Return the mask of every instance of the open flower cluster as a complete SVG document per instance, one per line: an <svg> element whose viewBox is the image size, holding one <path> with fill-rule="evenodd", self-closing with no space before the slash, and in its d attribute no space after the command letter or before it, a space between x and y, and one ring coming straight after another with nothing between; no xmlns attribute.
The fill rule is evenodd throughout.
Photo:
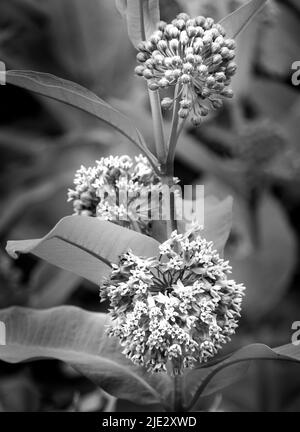
<svg viewBox="0 0 300 432"><path fill-rule="evenodd" d="M119 264L114 266L111 276L100 289L101 299L110 301L110 311L114 324L107 330L110 336L118 337L124 349L123 353L136 364L145 367L152 372L168 372L174 375L182 374L185 368L191 368L197 362L205 362L216 354L223 344L227 342L235 331L240 313L244 287L227 278L232 270L227 261L223 260L213 248L212 242L208 242L199 235L199 227L195 227L185 234L172 233L171 238L160 246L160 257L144 259L129 252L120 257Z"/></svg>
<svg viewBox="0 0 300 432"><path fill-rule="evenodd" d="M133 159L126 155L122 156L101 158L95 166L87 168L83 166L76 172L74 182L75 186L75 190L69 189L68 196L68 201L73 202L74 212L77 215L84 215L98 217L102 219L120 223L124 225L131 225L135 222L138 223L140 230L146 233L148 222L148 214L143 212L143 200L147 193L161 187L160 180L156 175L147 159L141 155Z"/></svg>
<svg viewBox="0 0 300 432"><path fill-rule="evenodd" d="M140 64L135 70L136 74L147 79L149 90L155 90L172 86L179 85L179 94L174 96L180 100L179 114L180 118L186 118L190 115L193 124L198 125L203 117L208 115L210 107L217 109L221 107L224 99L233 97L233 93L229 86L237 68L233 60L235 56L235 41L227 38L225 31L220 24L215 24L213 19L200 16L192 19L186 14L182 12L170 25L160 21L158 28L148 40L140 44L137 59ZM165 98L162 101L162 108L172 108L175 99Z"/></svg>

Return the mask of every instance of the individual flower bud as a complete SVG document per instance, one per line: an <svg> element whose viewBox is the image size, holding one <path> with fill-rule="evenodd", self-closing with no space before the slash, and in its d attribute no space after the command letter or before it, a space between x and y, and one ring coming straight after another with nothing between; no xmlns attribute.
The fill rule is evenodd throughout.
<svg viewBox="0 0 300 432"><path fill-rule="evenodd" d="M155 91L159 89L159 85L154 81L149 81L148 84L148 88L153 91Z"/></svg>
<svg viewBox="0 0 300 432"><path fill-rule="evenodd" d="M179 19L181 19L185 21L186 23L190 18L191 17L187 14L185 13L181 13L177 15L177 19L181 20Z"/></svg>
<svg viewBox="0 0 300 432"><path fill-rule="evenodd" d="M177 38L179 37L180 33L179 29L175 26L171 24L168 24L165 29L165 35L168 39L172 39Z"/></svg>
<svg viewBox="0 0 300 432"><path fill-rule="evenodd" d="M213 63L214 65L218 65L222 63L223 61L223 59L221 55L219 54L217 54L213 56Z"/></svg>
<svg viewBox="0 0 300 432"><path fill-rule="evenodd" d="M183 73L191 73L194 69L193 65L190 63L184 63L182 69L183 69Z"/></svg>
<svg viewBox="0 0 300 432"><path fill-rule="evenodd" d="M186 31L187 31L187 33L190 38L195 36L197 33L197 31L195 27L189 26L191 27L188 27Z"/></svg>
<svg viewBox="0 0 300 432"><path fill-rule="evenodd" d="M187 33L184 29L183 31L181 31L180 37L180 41L182 45L187 45L189 42L189 38Z"/></svg>
<svg viewBox="0 0 300 432"><path fill-rule="evenodd" d="M151 58L147 60L146 59L145 66L149 69L153 69L155 65L155 63L153 59Z"/></svg>
<svg viewBox="0 0 300 432"><path fill-rule="evenodd" d="M195 22L197 26L202 26L200 27L205 26L203 25L207 22L206 21L205 17L201 16L197 16L195 19Z"/></svg>
<svg viewBox="0 0 300 432"><path fill-rule="evenodd" d="M221 26L223 25L217 24L216 23L215 27L221 36L225 37L226 33L223 27Z"/></svg>
<svg viewBox="0 0 300 432"><path fill-rule="evenodd" d="M210 33L206 32L203 37L202 40L202 41L204 45L204 46L208 46L208 45L212 44L212 37Z"/></svg>
<svg viewBox="0 0 300 432"><path fill-rule="evenodd" d="M211 88L215 85L216 81L214 77L212 76L208 76L206 81L206 85L210 88Z"/></svg>
<svg viewBox="0 0 300 432"><path fill-rule="evenodd" d="M151 52L155 49L155 45L154 44L153 45L151 41L147 41L146 43L145 41L145 46L148 51Z"/></svg>
<svg viewBox="0 0 300 432"><path fill-rule="evenodd" d="M163 55L161 54L155 54L153 58L156 65L161 65L163 63L164 59Z"/></svg>
<svg viewBox="0 0 300 432"><path fill-rule="evenodd" d="M141 41L138 45L137 48L139 51L148 52L147 48L146 47L146 43L145 41Z"/></svg>
<svg viewBox="0 0 300 432"><path fill-rule="evenodd" d="M201 104L200 110L201 108L201 115L205 117L209 114L209 110L206 106L202 105Z"/></svg>
<svg viewBox="0 0 300 432"><path fill-rule="evenodd" d="M226 47L225 46L221 48L220 53L223 58L224 59L228 60L230 55L230 50Z"/></svg>
<svg viewBox="0 0 300 432"><path fill-rule="evenodd" d="M203 60L202 56L198 55L194 55L194 61L196 65L200 65L202 64Z"/></svg>
<svg viewBox="0 0 300 432"><path fill-rule="evenodd" d="M135 70L135 74L139 76L143 76L144 68L145 70L144 66L138 65L140 66L136 66Z"/></svg>
<svg viewBox="0 0 300 432"><path fill-rule="evenodd" d="M209 17L210 18L207 18L204 24L204 28L208 30L209 29L211 29L214 24L214 20L213 19Z"/></svg>
<svg viewBox="0 0 300 432"><path fill-rule="evenodd" d="M175 78L174 71L175 70L167 70L165 73L165 79L166 77L169 82L173 80Z"/></svg>
<svg viewBox="0 0 300 432"><path fill-rule="evenodd" d="M227 75L232 76L236 73L237 67L236 63L232 62L230 62L227 66L226 71Z"/></svg>
<svg viewBox="0 0 300 432"><path fill-rule="evenodd" d="M178 66L182 65L182 60L180 56L173 56L172 59L172 63L174 66Z"/></svg>
<svg viewBox="0 0 300 432"><path fill-rule="evenodd" d="M182 74L182 73L181 69L174 69L173 72L174 78L179 78Z"/></svg>
<svg viewBox="0 0 300 432"><path fill-rule="evenodd" d="M191 81L191 77L187 74L183 74L180 78L181 83L184 84L189 84Z"/></svg>
<svg viewBox="0 0 300 432"><path fill-rule="evenodd" d="M234 94L233 90L229 88L224 88L226 89L222 90L221 95L227 98L233 98Z"/></svg>
<svg viewBox="0 0 300 432"><path fill-rule="evenodd" d="M175 24L174 24L179 30L183 30L185 27L185 21L182 19L177 19Z"/></svg>
<svg viewBox="0 0 300 432"><path fill-rule="evenodd" d="M202 120L201 116L192 116L191 120L192 124L196 127L200 126L202 122Z"/></svg>
<svg viewBox="0 0 300 432"><path fill-rule="evenodd" d="M165 52L167 50L168 46L167 42L164 40L160 40L157 44L158 49L163 52Z"/></svg>
<svg viewBox="0 0 300 432"><path fill-rule="evenodd" d="M224 88L225 86L223 82L216 82L216 83L213 88L215 90L213 91L221 92Z"/></svg>
<svg viewBox="0 0 300 432"><path fill-rule="evenodd" d="M230 61L234 59L236 55L235 56L235 51L231 50L232 51L229 51L227 59Z"/></svg>
<svg viewBox="0 0 300 432"><path fill-rule="evenodd" d="M161 102L161 105L163 109L168 109L172 107L173 103L173 99L172 99L168 97L164 98Z"/></svg>
<svg viewBox="0 0 300 432"><path fill-rule="evenodd" d="M158 24L158 28L160 31L164 31L165 28L167 24L165 21L160 21Z"/></svg>
<svg viewBox="0 0 300 432"><path fill-rule="evenodd" d="M203 88L200 93L200 94L203 99L207 99L211 94L211 90L207 88Z"/></svg>
<svg viewBox="0 0 300 432"><path fill-rule="evenodd" d="M143 52L139 52L136 57L138 62L143 63L147 60L147 57L145 53Z"/></svg>
<svg viewBox="0 0 300 432"><path fill-rule="evenodd" d="M226 80L226 76L224 72L219 72L215 73L215 79L218 81L224 82Z"/></svg>
<svg viewBox="0 0 300 432"><path fill-rule="evenodd" d="M188 55L192 55L194 54L194 50L193 47L186 47L185 49L185 53L186 57Z"/></svg>
<svg viewBox="0 0 300 432"><path fill-rule="evenodd" d="M163 78L160 79L158 83L161 88L165 88L168 87L169 83L168 79L167 79L163 77Z"/></svg>
<svg viewBox="0 0 300 432"><path fill-rule="evenodd" d="M213 42L211 46L211 49L212 53L217 53L219 52L221 48L219 44L215 42Z"/></svg>
<svg viewBox="0 0 300 432"><path fill-rule="evenodd" d="M223 101L220 99L215 99L211 101L212 105L214 109L218 109L222 108L223 104Z"/></svg>
<svg viewBox="0 0 300 432"><path fill-rule="evenodd" d="M194 27L196 28L196 36L199 37L203 37L205 33L205 31L202 27L198 26Z"/></svg>
<svg viewBox="0 0 300 432"><path fill-rule="evenodd" d="M194 49L194 50L196 53L200 53L203 48L204 44L203 39L201 38L196 38L196 39L193 45Z"/></svg>
<svg viewBox="0 0 300 432"><path fill-rule="evenodd" d="M150 40L152 44L156 44L157 45L160 40L161 40L163 35L161 31L158 31L154 33L150 38Z"/></svg>
<svg viewBox="0 0 300 432"><path fill-rule="evenodd" d="M201 65L197 67L198 70L200 74L205 76L206 75L208 74L208 68L205 64L201 64Z"/></svg>
<svg viewBox="0 0 300 432"><path fill-rule="evenodd" d="M179 43L178 39L172 39L169 43L170 48L174 51L177 52L179 45Z"/></svg>
<svg viewBox="0 0 300 432"><path fill-rule="evenodd" d="M236 48L236 42L232 39L228 39L225 41L225 45L228 49L233 50Z"/></svg>
<svg viewBox="0 0 300 432"><path fill-rule="evenodd" d="M191 109L192 105L192 102L191 101L187 99L184 99L180 101L180 107L184 109Z"/></svg>
<svg viewBox="0 0 300 432"><path fill-rule="evenodd" d="M224 44L225 39L224 38L223 36L219 36L215 39L215 43L217 43L221 46L225 45Z"/></svg>
<svg viewBox="0 0 300 432"><path fill-rule="evenodd" d="M188 63L190 63L194 64L195 62L195 55L193 54L188 54L187 56L186 54L186 59Z"/></svg>
<svg viewBox="0 0 300 432"><path fill-rule="evenodd" d="M193 27L197 24L196 23L195 19L188 19L186 22L186 27Z"/></svg>
<svg viewBox="0 0 300 432"><path fill-rule="evenodd" d="M153 74L151 70L149 69L145 69L143 73L143 76L147 79L151 79L153 78Z"/></svg>
<svg viewBox="0 0 300 432"><path fill-rule="evenodd" d="M178 112L178 114L180 118L185 119L188 117L189 113L189 109L186 109L180 108Z"/></svg>

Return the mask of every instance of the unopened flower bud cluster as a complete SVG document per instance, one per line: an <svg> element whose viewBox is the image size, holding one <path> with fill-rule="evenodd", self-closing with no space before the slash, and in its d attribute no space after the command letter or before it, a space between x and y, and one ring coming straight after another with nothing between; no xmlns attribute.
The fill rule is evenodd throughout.
<svg viewBox="0 0 300 432"><path fill-rule="evenodd" d="M223 260L213 248L213 244L200 237L200 227L195 227L183 235L173 231L170 239L160 245L159 257L145 259L128 252L121 257L118 265L114 265L111 276L100 289L101 300L109 300L111 314L114 324L107 330L110 336L119 338L124 349L123 353L137 365L142 366L152 372L167 372L173 375L182 374L185 368L190 368L199 362L204 362L216 355L218 351L233 335L238 324L244 287L229 278L232 269L227 262Z"/></svg>
<svg viewBox="0 0 300 432"><path fill-rule="evenodd" d="M191 19L187 14L179 14L171 24L160 22L158 28L148 40L140 44L137 59L140 64L135 70L136 74L146 79L150 90L166 89L171 86L179 85L179 93L176 97L180 98L179 117L184 118L191 117L192 122L196 125L200 124L202 118L208 115L210 108L217 109L222 107L224 98L233 98L233 93L229 86L237 68L234 62L235 54L235 41L226 37L225 31L220 24L216 24L213 19L200 16ZM165 98L162 101L162 108L172 108L175 99Z"/></svg>
<svg viewBox="0 0 300 432"><path fill-rule="evenodd" d="M137 221L141 230L146 232L148 223L147 214L143 215L143 211L136 212L139 205L139 199L155 188L160 188L161 184L159 179L156 175L147 159L141 155L133 159L126 155L122 156L101 158L95 166L87 168L83 166L76 172L74 181L75 189L69 189L68 198L73 204L75 215L81 215L92 216L119 223L121 220L123 225L127 221L129 226L133 220Z"/></svg>

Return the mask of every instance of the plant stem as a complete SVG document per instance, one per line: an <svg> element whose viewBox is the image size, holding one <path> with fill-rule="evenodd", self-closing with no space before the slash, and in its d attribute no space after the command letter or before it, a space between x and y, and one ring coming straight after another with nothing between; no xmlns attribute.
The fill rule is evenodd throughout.
<svg viewBox="0 0 300 432"><path fill-rule="evenodd" d="M161 109L160 98L158 90L155 91L149 90L149 98L151 107L153 123L154 132L154 136L156 149L156 155L161 165L164 165L166 161L166 148L164 134L163 125L163 121Z"/></svg>
<svg viewBox="0 0 300 432"><path fill-rule="evenodd" d="M175 199L174 192L171 190L174 185L173 174L173 163L172 165L167 167L167 175L161 178L162 184L168 187L168 190L170 198L170 218L167 222L166 227L166 239L170 238L172 232L176 230L177 230L177 224L175 210ZM164 205L164 203L161 204Z"/></svg>
<svg viewBox="0 0 300 432"><path fill-rule="evenodd" d="M141 30L142 36L142 40L146 40L145 24L144 19L143 1L144 0L139 0L139 4L140 20Z"/></svg>
<svg viewBox="0 0 300 432"><path fill-rule="evenodd" d="M182 391L182 377L180 376L175 376L174 379L174 412L182 412L183 410Z"/></svg>
<svg viewBox="0 0 300 432"><path fill-rule="evenodd" d="M175 88L174 97L174 103L172 120L172 124L171 131L168 143L168 148L167 165L173 165L175 157L176 143L177 145L178 137L178 124L179 118L178 113L180 105L179 90L179 84L177 84Z"/></svg>

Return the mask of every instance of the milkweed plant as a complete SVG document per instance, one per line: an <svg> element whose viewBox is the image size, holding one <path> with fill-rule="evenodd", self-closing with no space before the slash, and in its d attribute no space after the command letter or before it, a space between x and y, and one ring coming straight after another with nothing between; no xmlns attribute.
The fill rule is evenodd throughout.
<svg viewBox="0 0 300 432"><path fill-rule="evenodd" d="M193 17L181 12L170 24L159 20L159 0L117 0L117 6L127 24L130 38L137 51L135 73L137 79L143 80L151 107L155 148L148 145L141 133L128 118L94 94L78 85L47 74L24 71L7 71L7 82L72 105L90 113L116 129L139 149L140 155L133 158L126 155L103 157L90 167L81 166L75 174L74 185L68 192L68 201L73 205L73 215L64 218L43 239L8 242L7 250L15 258L21 253L31 253L49 262L86 278L100 286L100 300L106 302L109 313L93 313L65 306L44 311L16 308L0 311L0 320L6 323L8 343L0 349L0 359L10 362L18 362L40 356L60 359L69 363L113 396L144 404L158 403L165 411L190 411L196 408L200 397L222 388L239 378L242 372L235 365L257 358L297 360L299 355L284 347L272 349L260 344L251 345L224 357L220 354L224 345L230 341L238 327L245 287L231 278L231 265L222 257L230 226L220 235L218 227L210 228L210 219L199 221L195 215L190 223L176 217L178 208L184 200L175 190L165 202L163 189L178 187L180 180L173 176L176 147L187 122L198 128L208 115L234 97L231 84L238 67L235 60L238 38L247 24L264 6L266 1L251 0L218 23L209 17ZM152 194L158 195L156 212L148 205ZM168 218L159 217L157 209L167 207ZM171 122L167 133L165 112L170 112ZM63 335L55 339L55 333Z"/></svg>

